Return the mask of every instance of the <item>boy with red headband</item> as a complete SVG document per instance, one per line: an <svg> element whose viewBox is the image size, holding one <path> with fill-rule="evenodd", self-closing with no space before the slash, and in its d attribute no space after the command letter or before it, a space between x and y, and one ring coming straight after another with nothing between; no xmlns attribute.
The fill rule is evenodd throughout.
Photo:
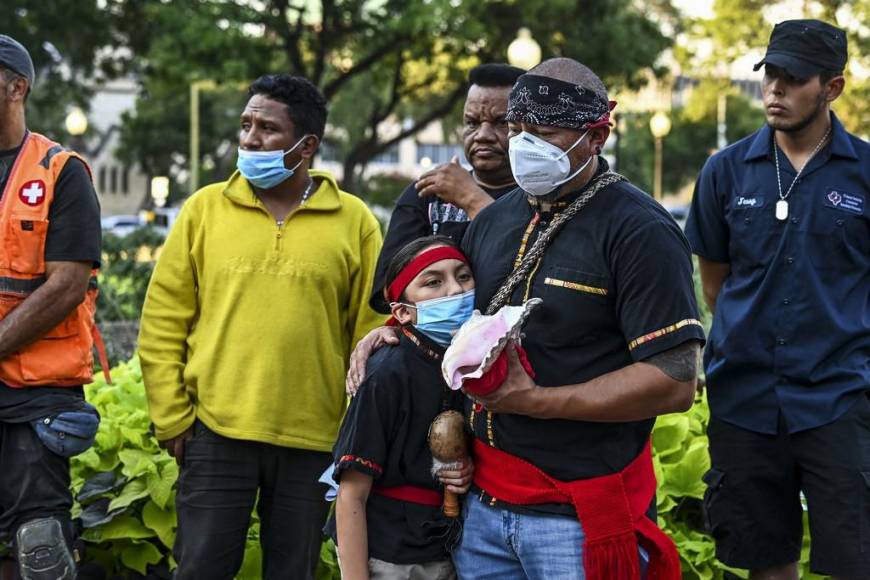
<svg viewBox="0 0 870 580"><path fill-rule="evenodd" d="M432 473L433 460L426 437L433 419L444 410L462 410L463 395L448 388L441 377L441 360L454 332L471 316L474 300L474 280L467 260L448 237L432 236L413 241L397 253L388 268L385 295L393 316L389 323L400 328L399 344L381 350L369 361L369 371L348 410L334 449L335 465L334 478L340 483L335 514L326 529L336 540L344 579L456 578L447 548L457 527L441 514L442 492ZM466 493L470 482L470 466L437 473L449 492Z"/></svg>

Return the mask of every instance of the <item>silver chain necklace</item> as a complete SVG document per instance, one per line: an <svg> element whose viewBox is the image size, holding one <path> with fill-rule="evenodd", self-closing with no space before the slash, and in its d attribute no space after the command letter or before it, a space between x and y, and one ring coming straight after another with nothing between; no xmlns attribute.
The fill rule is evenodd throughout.
<svg viewBox="0 0 870 580"><path fill-rule="evenodd" d="M304 191L300 202L300 206L306 203L312 192L312 187L313 189L314 182L313 178L309 177L309 183Z"/></svg>
<svg viewBox="0 0 870 580"><path fill-rule="evenodd" d="M778 146L776 142L775 132L773 137L775 160L779 199L776 203L775 208L775 215L778 220L783 221L787 219L788 215L788 204L787 199L803 171L818 152L826 141L831 132L831 127L829 126L826 132L823 136L803 165L797 172L787 191L783 194L782 189L778 151Z"/></svg>

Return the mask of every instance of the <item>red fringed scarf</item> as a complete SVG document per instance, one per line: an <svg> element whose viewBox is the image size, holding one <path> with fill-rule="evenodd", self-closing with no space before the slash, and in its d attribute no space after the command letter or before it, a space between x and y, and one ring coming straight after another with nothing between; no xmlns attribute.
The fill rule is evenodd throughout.
<svg viewBox="0 0 870 580"><path fill-rule="evenodd" d="M638 543L648 552L650 559L647 577L651 580L681 580L681 570L679 556L675 545L665 533L645 515L655 493L656 483L649 441L641 453L623 471L610 475L569 482L556 480L526 461L475 439L473 448L475 464L474 483L492 497L511 504L530 505L549 503L569 503L574 506L585 535L584 552L585 576L591 580L636 580L640 575Z"/></svg>

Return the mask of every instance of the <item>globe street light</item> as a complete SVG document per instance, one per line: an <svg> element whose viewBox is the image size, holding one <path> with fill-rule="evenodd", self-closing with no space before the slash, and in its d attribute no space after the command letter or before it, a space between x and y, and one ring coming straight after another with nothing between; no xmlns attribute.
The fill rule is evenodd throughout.
<svg viewBox="0 0 870 580"><path fill-rule="evenodd" d="M80 107L73 107L65 118L65 128L70 135L74 137L79 137L87 131L88 125L88 121L87 117Z"/></svg>
<svg viewBox="0 0 870 580"><path fill-rule="evenodd" d="M662 111L658 111L652 117L649 124L651 132L655 140L654 198L658 200L662 200L662 161L663 139L667 136L671 129L672 124L668 115Z"/></svg>
<svg viewBox="0 0 870 580"><path fill-rule="evenodd" d="M170 186L169 178L165 176L156 176L151 179L151 186L150 191L155 207L160 208L165 206L169 193L169 184Z"/></svg>
<svg viewBox="0 0 870 580"><path fill-rule="evenodd" d="M541 50L540 46L532 37L530 30L524 27L519 29L517 36L509 45L507 51L507 56L508 62L512 65L528 70L535 66L541 62Z"/></svg>
<svg viewBox="0 0 870 580"><path fill-rule="evenodd" d="M89 154L85 146L84 135L88 128L88 121L87 117L81 108L77 107L73 107L67 115L65 119L65 128L71 137L70 144L72 149L83 155L88 156Z"/></svg>

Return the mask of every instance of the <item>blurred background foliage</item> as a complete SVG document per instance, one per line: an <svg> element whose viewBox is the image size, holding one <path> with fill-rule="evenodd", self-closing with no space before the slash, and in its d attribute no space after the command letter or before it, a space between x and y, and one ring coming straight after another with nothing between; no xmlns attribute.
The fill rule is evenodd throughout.
<svg viewBox="0 0 870 580"><path fill-rule="evenodd" d="M260 74L279 71L305 75L321 88L330 103L331 144L345 169L344 188L365 197L372 191L362 177L366 164L404 137L414 135L431 121L445 119L445 127L456 127L468 69L481 62L505 60L506 49L520 27L527 26L541 46L543 57L567 55L587 64L603 78L613 94L679 73L702 83L692 105L674 115L674 128L666 146L665 192L677 192L692 178L716 143L710 113L722 86L723 69L750 50L765 46L771 28L763 16L791 5L787 17L818 16L848 28L853 74L847 72L848 90L835 108L850 130L865 134L870 122L870 34L857 23L870 21L870 0L714 0L711 16L688 17L670 0L297 0L232 1L228 0L59 0L49 3L5 0L0 25L30 47L39 72L27 119L32 128L62 137L62 121L71 104L87 107L95 88L107 80L126 75L139 85L137 108L124 119L119 155L126 163L138 162L150 175L172 175L178 192L187 189L190 83L203 80L216 83L201 96L201 148L203 160L199 184L224 178L233 169L239 112L245 99L243 88ZM628 113L621 163L627 176L647 188L652 167L652 141L641 114ZM762 116L743 113L748 106L736 94L729 98L729 141L745 135L759 125Z"/></svg>

